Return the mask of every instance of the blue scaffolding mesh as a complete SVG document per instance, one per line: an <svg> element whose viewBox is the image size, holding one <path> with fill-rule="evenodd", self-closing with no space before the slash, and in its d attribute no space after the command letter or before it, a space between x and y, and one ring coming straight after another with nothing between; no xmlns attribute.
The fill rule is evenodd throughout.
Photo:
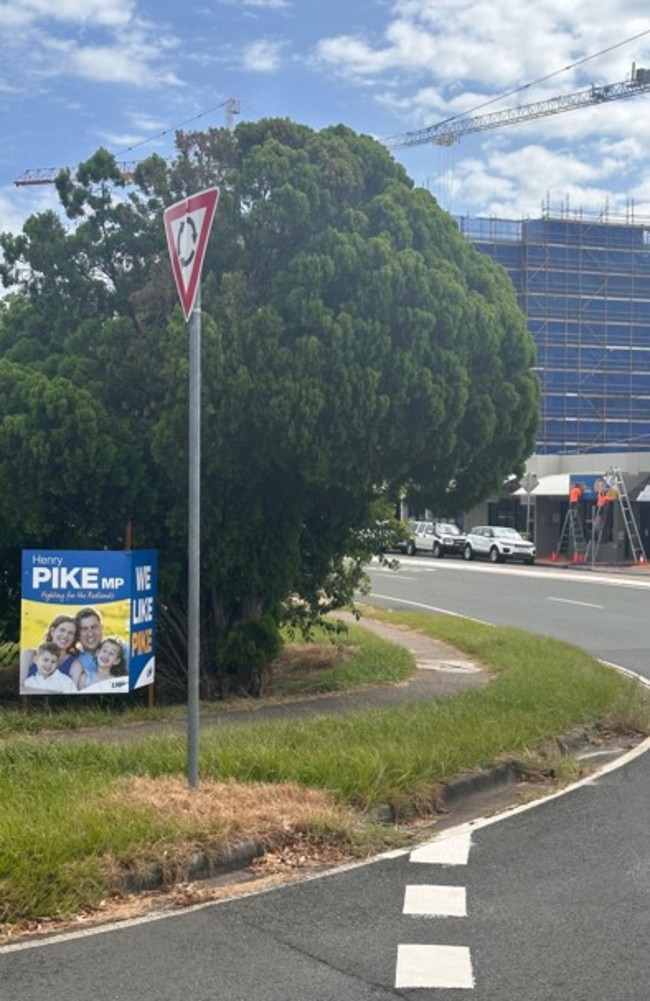
<svg viewBox="0 0 650 1001"><path fill-rule="evenodd" d="M536 449L537 454L615 451L650 451L650 223L614 222L604 219L543 218L531 220L467 219L457 219L459 228L478 249L487 254L508 271L537 347L537 367L542 393L540 421Z"/></svg>

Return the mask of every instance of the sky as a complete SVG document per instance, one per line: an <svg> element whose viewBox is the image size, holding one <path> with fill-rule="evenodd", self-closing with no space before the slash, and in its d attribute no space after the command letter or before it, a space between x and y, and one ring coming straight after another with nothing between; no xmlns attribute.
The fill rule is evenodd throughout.
<svg viewBox="0 0 650 1001"><path fill-rule="evenodd" d="M650 68L650 9L644 0L520 0L190 0L0 0L0 231L19 232L29 214L58 206L54 185L20 187L13 183L29 169L75 167L102 145L126 163L156 153L170 157L176 128L201 129L267 117L286 117L316 129L341 123L382 140L401 137L391 151L417 185L428 188L445 210L456 215L517 219L548 214L624 216L641 222L650 218L650 93L466 135L451 145L400 145L413 132L459 116L477 116L632 79L633 68Z"/></svg>

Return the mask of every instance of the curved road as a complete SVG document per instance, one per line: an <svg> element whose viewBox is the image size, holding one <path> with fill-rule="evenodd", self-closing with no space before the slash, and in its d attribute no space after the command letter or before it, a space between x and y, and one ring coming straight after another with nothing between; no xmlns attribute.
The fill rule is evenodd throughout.
<svg viewBox="0 0 650 1001"><path fill-rule="evenodd" d="M279 889L89 933L0 948L0 1001L261 1001L458 1001L459 996L475 1001L636 1001L650 996L650 839L650 769L641 747L627 756L621 768L609 766L598 776L560 794L497 817L447 830L416 848ZM541 632L578 643L604 658L648 675L645 619L650 581L616 575L576 575L558 570L481 566L421 558L407 561L393 574L372 566L373 600L411 608L435 608Z"/></svg>
<svg viewBox="0 0 650 1001"><path fill-rule="evenodd" d="M650 664L647 623L650 594L650 571L633 569L628 572L597 572L549 567L528 567L506 564L496 566L476 561L469 564L453 557L440 560L422 556L399 559L399 570L388 570L373 562L368 569L373 587L367 601L413 610L449 612L500 625L513 626L576 644L598 657L650 678Z"/></svg>

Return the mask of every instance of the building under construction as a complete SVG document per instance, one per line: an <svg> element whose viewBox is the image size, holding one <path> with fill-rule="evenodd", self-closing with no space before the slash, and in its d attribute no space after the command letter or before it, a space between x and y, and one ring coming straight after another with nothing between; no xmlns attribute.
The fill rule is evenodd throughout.
<svg viewBox="0 0 650 1001"><path fill-rule="evenodd" d="M457 219L461 231L481 251L488 254L508 271L537 347L537 368L541 389L541 411L536 449L527 466L538 483L524 501L533 503L535 533L539 554L554 552L566 514L570 478L582 473L600 475L613 465L623 473L646 551L649 547L650 506L638 501L643 486L650 480L650 223L605 216L591 219L566 213L519 221L483 218ZM602 548L604 558L623 559L631 557L624 524L617 525L615 511L608 544ZM492 520L505 520L506 514L491 510Z"/></svg>

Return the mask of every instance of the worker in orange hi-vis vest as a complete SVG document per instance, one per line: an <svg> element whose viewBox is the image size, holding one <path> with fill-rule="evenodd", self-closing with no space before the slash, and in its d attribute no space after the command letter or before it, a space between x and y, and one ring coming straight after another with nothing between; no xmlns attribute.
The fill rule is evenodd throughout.
<svg viewBox="0 0 650 1001"><path fill-rule="evenodd" d="M596 493L596 504L597 508L602 510L610 501L616 498L617 494L616 490L609 487L608 483L602 478L598 478L594 484L594 489Z"/></svg>
<svg viewBox="0 0 650 1001"><path fill-rule="evenodd" d="M570 488L569 497L570 505L573 506L577 504L581 498L583 493L583 486L579 483L575 483Z"/></svg>
<svg viewBox="0 0 650 1001"><path fill-rule="evenodd" d="M613 499L612 492L604 479L600 478L594 482L594 489L596 493L595 510L595 514L593 520L593 532L600 531L603 527L607 504ZM613 495L616 496L615 490Z"/></svg>

